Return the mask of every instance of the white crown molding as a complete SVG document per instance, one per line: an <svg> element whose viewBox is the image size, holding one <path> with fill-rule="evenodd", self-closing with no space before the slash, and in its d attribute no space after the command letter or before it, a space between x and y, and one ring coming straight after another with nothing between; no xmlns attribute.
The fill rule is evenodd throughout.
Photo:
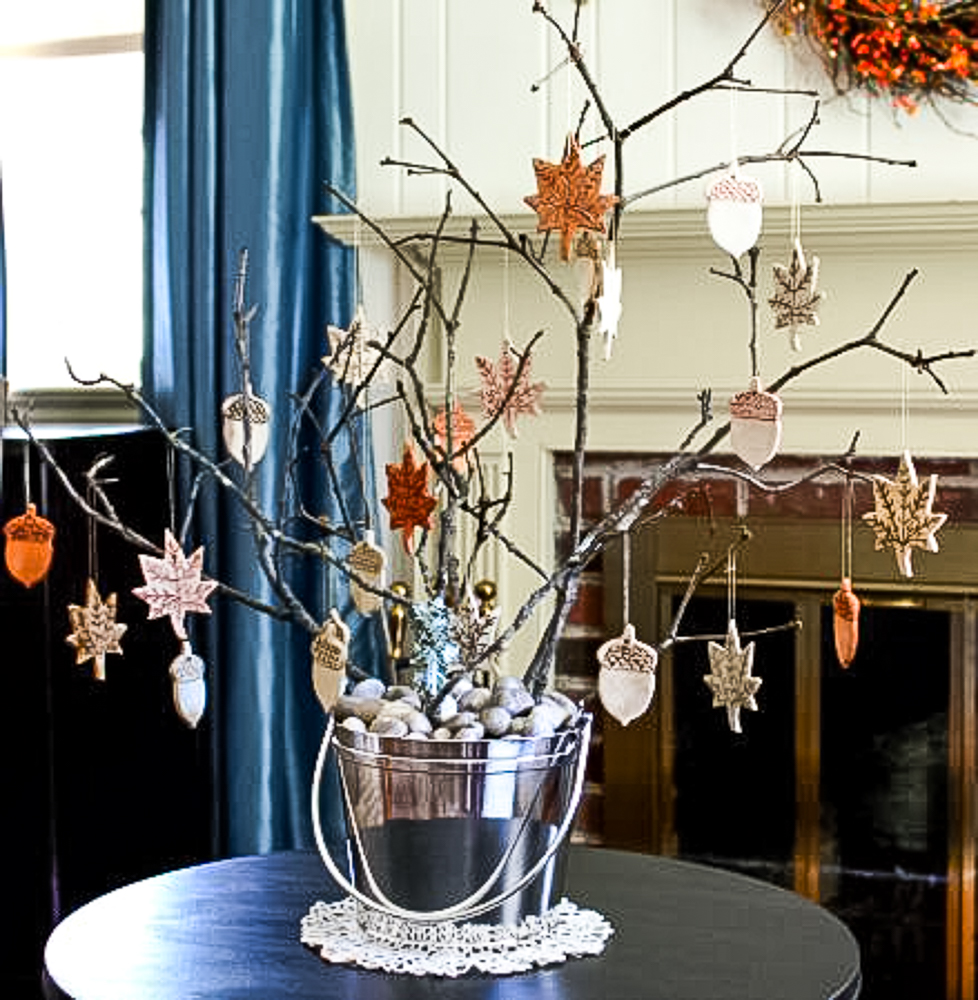
<svg viewBox="0 0 978 1000"><path fill-rule="evenodd" d="M814 252L843 251L870 253L876 251L926 253L949 253L978 250L978 200L973 201L843 205L805 207L803 218L805 242ZM618 249L622 258L669 258L718 252L709 237L704 209L676 209L625 212ZM336 239L351 245L357 239L363 247L383 246L383 242L366 223L358 223L354 215L322 215L311 220ZM372 220L394 241L402 241L414 235L435 232L439 219L426 216L397 216ZM766 208L763 238L784 242L790 233L790 209L785 205ZM536 235L535 216L530 213L500 215L501 220L515 235ZM443 232L453 240L463 240L468 236L471 217L460 214L449 219ZM461 259L464 254L464 242L443 245L443 260ZM487 218L477 219L481 234L488 239L495 238L494 224Z"/></svg>

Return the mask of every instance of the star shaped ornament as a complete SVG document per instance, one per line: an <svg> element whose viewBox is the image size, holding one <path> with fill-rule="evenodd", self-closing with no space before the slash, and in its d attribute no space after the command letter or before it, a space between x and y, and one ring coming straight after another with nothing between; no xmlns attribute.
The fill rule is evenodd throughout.
<svg viewBox="0 0 978 1000"><path fill-rule="evenodd" d="M411 443L405 443L402 461L399 465L392 463L385 464L388 483L388 496L381 501L390 513L390 526L392 530L401 530L404 547L409 554L413 554L415 547L414 532L417 527L429 531L432 527L431 515L437 504L437 499L427 491L429 467L426 462L418 463Z"/></svg>
<svg viewBox="0 0 978 1000"><path fill-rule="evenodd" d="M149 605L149 620L168 616L177 639L186 640L185 617L187 613L211 613L206 601L217 585L216 581L201 580L204 546L199 547L189 558L185 556L179 543L167 528L165 532L163 559L141 554L139 560L146 584L132 591Z"/></svg>
<svg viewBox="0 0 978 1000"><path fill-rule="evenodd" d="M96 584L92 579L87 580L85 605L68 605L68 612L72 633L65 640L76 649L76 665L81 665L89 660L93 661L93 677L98 680L106 680L105 657L110 653L122 655L123 651L119 641L127 629L127 625L116 622L117 604L117 594L112 594L103 602L99 595Z"/></svg>
<svg viewBox="0 0 978 1000"><path fill-rule="evenodd" d="M599 309L599 331L604 337L604 360L610 359L614 342L617 338L621 312L622 272L620 267L616 267L613 262L602 262L602 293L597 300Z"/></svg>
<svg viewBox="0 0 978 1000"><path fill-rule="evenodd" d="M412 637L412 666L419 672L424 689L432 695L438 691L447 677L449 668L459 662L460 650L453 634L453 615L441 596L426 602L410 604L408 613Z"/></svg>
<svg viewBox="0 0 978 1000"><path fill-rule="evenodd" d="M481 381L480 393L483 415L490 419L501 413L503 423L510 437L517 438L516 420L520 415L539 415L541 411L540 402L546 383L530 381L531 357L528 353L518 378L517 373L519 366L518 355L510 345L504 344L497 364L487 357L476 356L475 361Z"/></svg>
<svg viewBox="0 0 978 1000"><path fill-rule="evenodd" d="M768 300L774 312L776 329L789 329L792 349L801 351L800 326L819 326L817 308L824 295L816 290L818 278L819 258L813 255L810 263L807 262L800 241L795 240L791 261L787 267L779 264L774 264L775 295Z"/></svg>
<svg viewBox="0 0 978 1000"><path fill-rule="evenodd" d="M600 195L605 156L601 156L585 168L581 162L581 148L575 136L570 135L567 140L563 157L560 163L554 164L538 159L532 160L539 192L523 199L538 215L538 232L559 231L561 238L561 260L569 260L574 236L578 229L590 230L603 234L605 230L604 215L619 201L615 195Z"/></svg>
<svg viewBox="0 0 978 1000"><path fill-rule="evenodd" d="M875 547L877 551L892 546L900 573L908 578L913 576L912 549L919 548L934 552L939 551L935 535L948 518L946 514L932 512L932 506L936 495L937 475L932 473L924 483L920 483L909 452L905 451L901 459L896 479L892 481L875 475L873 485L875 509L863 515L863 519L872 526L875 533Z"/></svg>
<svg viewBox="0 0 978 1000"><path fill-rule="evenodd" d="M762 683L762 678L752 676L753 660L755 647L753 641L743 650L735 620L730 619L727 635L723 646L713 642L707 644L711 673L703 676L704 681L713 693L713 707L726 707L729 726L732 732L741 733L740 715L741 709L757 710L758 706L754 696Z"/></svg>
<svg viewBox="0 0 978 1000"><path fill-rule="evenodd" d="M390 382L391 364L378 348L371 346L370 342L373 332L367 322L363 306L358 304L351 326L345 329L330 325L327 329L330 352L322 358L322 362L332 374L335 380L353 387L360 387L369 377L372 384ZM356 398L361 409L365 404L365 393L359 393ZM371 377L375 364L376 370Z"/></svg>

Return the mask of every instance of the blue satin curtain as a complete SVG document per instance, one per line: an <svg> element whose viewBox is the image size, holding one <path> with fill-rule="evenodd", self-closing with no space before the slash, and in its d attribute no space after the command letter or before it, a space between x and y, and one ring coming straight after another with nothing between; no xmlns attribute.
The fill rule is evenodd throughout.
<svg viewBox="0 0 978 1000"><path fill-rule="evenodd" d="M272 440L259 468L257 491L266 510L275 510L283 487L291 392L303 389L320 366L326 323L348 324L354 306L350 252L330 242L309 219L330 210L322 185L327 179L350 193L354 187L354 149L342 0L146 0L146 186L147 338L142 385L170 426L191 428L196 445L207 454L224 457L219 420L220 400L241 389L232 336L232 297L239 250L250 250L248 301L259 306L250 338L254 390L273 406ZM220 599L211 622L197 616L197 641L209 664L218 852L258 853L310 844L309 790L312 765L325 718L310 684L310 633ZM259 575L247 524L232 503L210 493L199 502L192 545L206 544L204 572L271 599ZM321 567L296 567L293 582L320 621L333 604L346 611L348 598L335 578L323 583ZM329 513L326 481L311 445L303 496L309 507ZM380 647L375 630L361 629L355 658L368 669ZM325 410L337 413L340 392L328 386L320 395ZM363 492L355 489L347 501L356 509Z"/></svg>

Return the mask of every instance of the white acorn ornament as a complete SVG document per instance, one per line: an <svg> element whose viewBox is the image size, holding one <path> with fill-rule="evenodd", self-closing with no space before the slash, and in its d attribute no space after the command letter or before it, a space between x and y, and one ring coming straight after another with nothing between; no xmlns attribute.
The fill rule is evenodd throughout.
<svg viewBox="0 0 978 1000"><path fill-rule="evenodd" d="M380 588L383 584L387 559L385 551L375 544L375 536L373 530L367 530L362 540L352 547L347 558L347 565L362 580ZM383 597L361 586L356 579L350 577L351 595L357 610L366 615L376 613L383 606Z"/></svg>
<svg viewBox="0 0 978 1000"><path fill-rule="evenodd" d="M755 179L741 173L735 160L729 170L710 184L707 189L708 209L708 224L712 238L719 247L738 259L756 244L761 231L763 214L761 184Z"/></svg>
<svg viewBox="0 0 978 1000"><path fill-rule="evenodd" d="M170 663L169 672L171 677L174 706L181 719L191 728L195 728L203 714L206 704L206 684L204 679L205 667L204 661L194 653L188 641L182 641L180 654Z"/></svg>
<svg viewBox="0 0 978 1000"><path fill-rule="evenodd" d="M600 669L598 681L598 694L604 709L624 727L644 713L651 703L655 690L655 671L658 655L655 648L636 640L634 627L627 623L621 636L604 643L597 652Z"/></svg>
<svg viewBox="0 0 978 1000"><path fill-rule="evenodd" d="M755 469L759 469L770 461L778 451L782 436L782 422L783 402L777 395L762 390L760 377L752 376L748 390L734 395L729 405L731 444L734 452L748 465Z"/></svg>
<svg viewBox="0 0 978 1000"><path fill-rule="evenodd" d="M351 633L349 628L343 621L334 607L311 643L312 663L312 679L315 692L325 711L330 712L338 700L344 683L349 644Z"/></svg>
<svg viewBox="0 0 978 1000"><path fill-rule="evenodd" d="M250 392L233 394L223 401L221 409L222 417L222 432L227 449L236 462L243 466L246 464L244 455L246 438L245 415L247 411L249 427L249 465L256 465L264 455L269 441L271 410L269 406L264 400Z"/></svg>

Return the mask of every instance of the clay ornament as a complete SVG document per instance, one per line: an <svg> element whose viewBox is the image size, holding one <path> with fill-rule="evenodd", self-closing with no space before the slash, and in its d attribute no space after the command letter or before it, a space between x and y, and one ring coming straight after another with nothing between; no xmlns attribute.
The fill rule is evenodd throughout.
<svg viewBox="0 0 978 1000"><path fill-rule="evenodd" d="M756 244L761 231L763 216L761 186L757 180L740 173L738 165L735 161L729 171L712 182L707 189L709 229L714 242L733 257L739 258Z"/></svg>
<svg viewBox="0 0 978 1000"><path fill-rule="evenodd" d="M204 679L205 669L204 661L193 652L189 641L182 641L180 654L170 663L169 671L172 682L172 693L175 710L183 722L191 729L195 729L204 712L206 704L206 683Z"/></svg>
<svg viewBox="0 0 978 1000"><path fill-rule="evenodd" d="M873 527L875 534L875 547L878 552L889 546L893 548L900 574L908 578L913 576L912 549L918 548L933 552L939 551L935 534L947 520L947 514L933 513L932 508L936 493L937 475L932 473L924 483L919 483L910 453L906 450L902 456L896 480L892 481L878 475L874 477L873 485L875 509L863 515L863 519Z"/></svg>
<svg viewBox="0 0 978 1000"><path fill-rule="evenodd" d="M346 678L346 666L351 632L334 607L330 611L329 616L311 643L312 663L312 682L317 697L327 713L331 711L339 698Z"/></svg>
<svg viewBox="0 0 978 1000"><path fill-rule="evenodd" d="M228 397L222 402L222 432L226 447L234 460L242 466L258 464L267 449L270 430L271 410L268 404L256 395L239 393ZM245 417L246 409L247 400L249 461L246 463L244 454L246 437Z"/></svg>
<svg viewBox="0 0 978 1000"><path fill-rule="evenodd" d="M753 661L755 646L752 641L742 650L740 639L735 620L731 619L728 625L728 632L723 646L711 641L707 645L711 673L703 676L704 681L713 693L713 707L726 707L729 727L735 733L741 733L740 713L742 709L757 710L758 706L754 696L762 683L762 678L752 676Z"/></svg>
<svg viewBox="0 0 978 1000"><path fill-rule="evenodd" d="M817 308L823 297L823 293L816 291L820 258L814 256L807 263L800 241L796 239L789 266L774 264L775 294L768 300L774 312L775 329L789 329L791 348L796 351L801 351L800 326L819 326Z"/></svg>
<svg viewBox="0 0 978 1000"><path fill-rule="evenodd" d="M634 627L627 623L621 636L604 643L596 653L600 668L598 682L598 691L601 702L606 711L624 727L645 713L651 703L655 690L655 672L658 655L655 648L636 640Z"/></svg>
<svg viewBox="0 0 978 1000"><path fill-rule="evenodd" d="M354 545L347 556L347 565L363 581L377 587L382 587L387 558L384 550L375 544L375 538L373 530L366 530L363 539ZM384 597L362 587L355 578L350 577L351 596L358 611L365 615L373 614L382 607Z"/></svg>
<svg viewBox="0 0 978 1000"><path fill-rule="evenodd" d="M861 606L860 599L853 593L850 578L843 578L839 590L833 595L833 626L836 655L841 667L848 668L854 659L857 651L859 634L859 617Z"/></svg>
<svg viewBox="0 0 978 1000"><path fill-rule="evenodd" d="M748 465L756 470L768 463L776 454L780 446L782 435L782 422L783 402L777 395L762 390L760 380L757 376L751 378L749 390L733 396L729 404L731 444L733 451Z"/></svg>
<svg viewBox="0 0 978 1000"><path fill-rule="evenodd" d="M68 605L68 613L72 632L65 640L76 649L76 665L81 665L89 660L93 660L93 675L96 680L104 681L106 677L105 658L108 653L121 655L123 651L119 641L127 629L127 625L116 622L117 604L117 595L113 593L103 602L94 581L89 577L86 587L86 600L84 605Z"/></svg>
<svg viewBox="0 0 978 1000"><path fill-rule="evenodd" d="M55 529L52 523L37 514L34 503L28 503L25 513L8 521L4 528L6 538L5 555L6 566L12 577L29 588L44 579L50 568L53 557L53 543Z"/></svg>

